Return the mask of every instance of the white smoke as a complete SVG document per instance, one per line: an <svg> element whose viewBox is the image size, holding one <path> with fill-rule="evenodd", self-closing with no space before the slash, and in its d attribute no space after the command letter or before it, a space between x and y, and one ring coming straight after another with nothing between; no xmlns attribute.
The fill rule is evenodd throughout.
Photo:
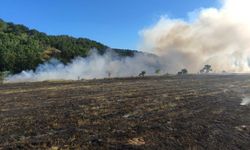
<svg viewBox="0 0 250 150"><path fill-rule="evenodd" d="M113 54L105 54L103 57L93 53L89 58L75 58L70 64L65 65L56 60L52 60L41 65L34 71L24 71L19 74L7 77L4 82L22 82L33 81L56 80L70 80L85 79L102 78L110 76L114 77L137 76L143 69L149 74L154 74L156 69L161 69L162 72L175 73L186 67L190 73L197 73L205 64L210 64L215 72L220 72L224 70L227 72L244 73L250 73L250 1L246 0L221 0L222 5L221 8L209 8L197 10L193 14L188 21L181 19L172 19L167 17L163 17L153 26L141 31L142 40L139 46L141 50L156 54L160 57L154 57L150 55L142 54L137 54L133 57L119 58L113 56Z"/></svg>
<svg viewBox="0 0 250 150"><path fill-rule="evenodd" d="M154 26L145 29L140 32L142 40L139 46L141 50L157 54L164 59L169 73L175 73L182 68L186 68L191 72L197 73L206 63L212 65L213 69L218 72L224 70L228 72L243 73L250 73L250 0L223 0L221 8L209 8L197 10L193 14L187 21L180 19L173 19L166 17L162 17Z"/></svg>
<svg viewBox="0 0 250 150"><path fill-rule="evenodd" d="M244 97L242 100L241 105L244 106L245 105L249 105L250 103L250 97Z"/></svg>
<svg viewBox="0 0 250 150"><path fill-rule="evenodd" d="M31 70L21 72L20 74L12 75L7 77L4 82L8 83L9 82L31 82L51 80L70 80L89 79L111 77L118 77L137 76L142 71L146 71L146 75L150 75L154 74L156 69L164 68L157 58L157 57L153 55L140 53L136 53L134 57L128 57L122 58L111 52L109 52L104 55L100 55L95 52L86 58L79 57L74 59L71 63L65 65L59 61L55 59L51 59L50 61L45 63L38 66L35 71Z"/></svg>

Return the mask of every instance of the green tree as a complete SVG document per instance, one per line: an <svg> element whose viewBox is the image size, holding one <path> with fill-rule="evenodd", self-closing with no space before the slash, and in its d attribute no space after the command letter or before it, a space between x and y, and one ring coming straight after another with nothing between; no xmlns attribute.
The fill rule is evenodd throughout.
<svg viewBox="0 0 250 150"><path fill-rule="evenodd" d="M155 74L160 74L161 70L160 69L156 69L155 72Z"/></svg>
<svg viewBox="0 0 250 150"><path fill-rule="evenodd" d="M139 75L139 77L144 77L146 73L146 71L142 71Z"/></svg>
<svg viewBox="0 0 250 150"><path fill-rule="evenodd" d="M65 63L69 62L74 58L79 56L83 57L87 57L92 51L92 49L96 49L98 53L102 55L106 52L107 46L95 41L85 38L76 38L65 35L57 36L51 36L33 29L32 30L22 25L18 25L11 23L5 22L0 19L0 71L10 71L13 73L18 73L23 70L34 69L40 64L48 60L53 57ZM128 50L114 49L115 53L122 57L127 56L133 56L135 52Z"/></svg>
<svg viewBox="0 0 250 150"><path fill-rule="evenodd" d="M185 69L182 69L179 73L178 71L178 75L184 75L188 74L188 70L184 68Z"/></svg>
<svg viewBox="0 0 250 150"><path fill-rule="evenodd" d="M207 65L204 66L200 71L200 73L207 73L205 74L212 72L212 66L207 64Z"/></svg>

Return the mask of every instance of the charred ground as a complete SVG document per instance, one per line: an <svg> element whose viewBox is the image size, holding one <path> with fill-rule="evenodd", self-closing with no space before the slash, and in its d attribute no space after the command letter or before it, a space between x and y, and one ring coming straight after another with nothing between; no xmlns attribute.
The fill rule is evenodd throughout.
<svg viewBox="0 0 250 150"><path fill-rule="evenodd" d="M62 82L51 82L8 84L0 85L0 149L10 148L17 149L35 149L39 148L64 149L70 148L95 149L198 149L249 149L250 145L250 106L241 106L242 97L250 93L250 76L244 75L237 75L219 76L192 75L188 76L149 77L141 78L106 79L102 80Z"/></svg>

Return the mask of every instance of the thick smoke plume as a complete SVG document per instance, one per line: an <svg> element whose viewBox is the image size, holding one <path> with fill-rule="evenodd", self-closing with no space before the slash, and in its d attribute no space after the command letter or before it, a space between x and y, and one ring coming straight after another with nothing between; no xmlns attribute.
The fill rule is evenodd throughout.
<svg viewBox="0 0 250 150"><path fill-rule="evenodd" d="M122 77L137 76L142 71L146 71L147 75L154 74L156 69L164 68L155 55L139 53L136 53L134 57L127 57L123 58L116 55L114 52L110 51L104 55L100 55L95 52L86 58L79 57L74 59L71 63L65 65L59 61L55 59L51 59L50 61L43 64L39 65L35 71L31 70L21 72L20 74L12 75L7 77L4 82L31 82L51 80L70 80L89 79L111 77Z"/></svg>
<svg viewBox="0 0 250 150"><path fill-rule="evenodd" d="M4 82L22 82L33 81L56 80L67 80L88 79L110 77L137 76L141 71L145 70L149 74L154 74L156 69L161 69L162 72L175 73L183 68L187 68L189 72L194 73L198 72L204 65L208 64L212 65L213 70L218 73L224 70L228 72L241 73L250 73L250 1L246 0L221 0L222 8L212 8L202 9L194 11L188 20L176 19L172 19L167 17L163 17L153 26L140 31L142 38L140 45L140 49L158 55L158 57L144 54L137 54L133 57L120 58L116 57L109 53L102 56L94 54L87 58L75 58L70 64L65 65L56 60L52 60L39 66L35 71L24 71L19 74L7 77Z"/></svg>
<svg viewBox="0 0 250 150"><path fill-rule="evenodd" d="M188 21L180 19L173 19L166 17L162 17L154 26L145 29L141 31L142 40L140 44L140 49L149 52L154 53L163 58L167 64L167 68L170 73L175 73L182 68L186 68L191 72L196 73L206 64L211 64L216 73L224 70L228 72L243 73L250 73L250 5L250 1L246 0L225 0L221 2L221 8L210 8L197 10L190 14Z"/></svg>

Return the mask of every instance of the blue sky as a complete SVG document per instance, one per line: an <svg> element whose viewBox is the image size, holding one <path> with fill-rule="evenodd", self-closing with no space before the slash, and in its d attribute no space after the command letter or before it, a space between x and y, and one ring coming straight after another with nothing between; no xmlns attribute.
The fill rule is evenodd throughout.
<svg viewBox="0 0 250 150"><path fill-rule="evenodd" d="M5 0L1 1L0 10L0 17L6 21L10 21L16 23L25 25L31 28L34 28L45 33L55 35L65 34L77 37L86 37L103 43L114 48L125 48L136 49L139 39L139 31L144 28L154 24L163 15L167 15L173 18L186 18L188 12L204 7L212 7L218 4L216 0Z"/></svg>

